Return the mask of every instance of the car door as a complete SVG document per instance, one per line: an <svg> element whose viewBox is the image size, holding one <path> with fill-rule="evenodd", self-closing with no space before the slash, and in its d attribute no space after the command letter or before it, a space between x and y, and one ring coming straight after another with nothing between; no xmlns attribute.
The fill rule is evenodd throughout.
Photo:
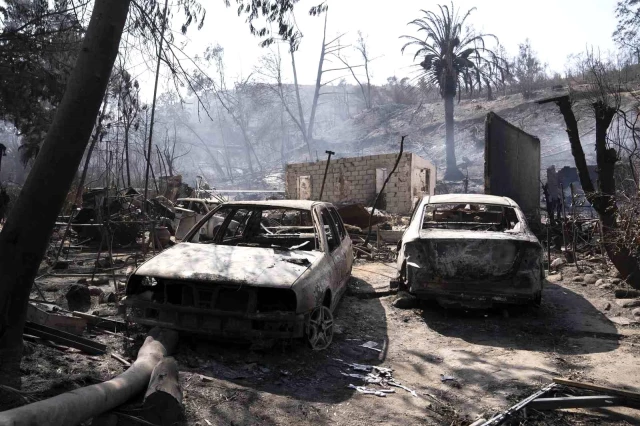
<svg viewBox="0 0 640 426"><path fill-rule="evenodd" d="M334 207L330 207L329 210L331 216L336 226L340 239L340 261L342 262L341 269L343 271L342 282L346 283L351 274L353 259L352 242L349 235L347 233L340 215Z"/></svg>
<svg viewBox="0 0 640 426"><path fill-rule="evenodd" d="M327 243L326 254L331 265L330 272L330 279L329 286L331 290L332 298L332 308L343 291L344 276L346 272L346 261L344 252L340 249L342 245L340 239L340 235L337 227L329 211L326 207L320 207L320 216Z"/></svg>

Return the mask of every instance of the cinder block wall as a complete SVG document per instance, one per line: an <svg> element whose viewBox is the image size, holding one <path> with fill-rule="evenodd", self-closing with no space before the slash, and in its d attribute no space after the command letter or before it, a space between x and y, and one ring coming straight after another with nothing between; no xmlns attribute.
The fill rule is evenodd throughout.
<svg viewBox="0 0 640 426"><path fill-rule="evenodd" d="M415 154L411 154L411 167L412 171L411 176L412 208L425 194L434 195L435 191L437 175L435 166L427 160ZM426 182L423 182L420 175L420 171L424 169L429 170Z"/></svg>
<svg viewBox="0 0 640 426"><path fill-rule="evenodd" d="M382 154L358 157L332 159L328 171L322 201L328 201L333 203L356 202L371 206L376 195L376 169L385 168L389 174L396 160L397 154ZM385 210L391 213L400 214L407 214L411 212L413 199L412 168L412 159L420 167L430 167L430 174L434 181L430 186L432 194L435 186L435 167L425 160L410 153L404 153L396 171L392 176L385 190ZM296 163L287 165L285 187L287 198L298 199L298 177L303 176L310 176L311 184L311 199L318 200L326 164L326 160L310 163ZM415 161L416 156L420 161Z"/></svg>

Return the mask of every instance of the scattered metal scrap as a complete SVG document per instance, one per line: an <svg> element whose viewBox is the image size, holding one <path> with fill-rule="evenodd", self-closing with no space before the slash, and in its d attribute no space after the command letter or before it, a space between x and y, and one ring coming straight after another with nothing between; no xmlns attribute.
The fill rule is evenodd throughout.
<svg viewBox="0 0 640 426"><path fill-rule="evenodd" d="M473 423L484 426L495 426L503 424L512 419L521 411L525 418L529 409L542 411L569 408L592 408L622 406L631 408L640 409L640 393L631 392L558 378L554 378L552 383L545 386L543 388L487 421ZM576 395L578 390L595 392L597 395Z"/></svg>
<svg viewBox="0 0 640 426"><path fill-rule="evenodd" d="M350 383L348 387L356 390L361 393L368 394L372 394L377 396L384 397L389 393L395 393L393 389L388 389L388 386L396 387L404 390L408 392L414 397L418 397L417 393L408 387L401 384L394 379L392 373L393 370L389 368L345 362L339 359L335 359L348 366L355 371L368 373L366 375L357 373L340 372L345 377L353 378L363 380L366 385L378 385L384 389L371 389L364 386L356 386Z"/></svg>
<svg viewBox="0 0 640 426"><path fill-rule="evenodd" d="M34 323L53 328L77 335L81 335L87 325L87 321L86 319L73 316L66 314L55 305L46 303L29 303L27 310L27 320Z"/></svg>
<svg viewBox="0 0 640 426"><path fill-rule="evenodd" d="M344 204L337 207L338 212L346 225L354 226L363 229L367 228L369 225L370 213L362 204L356 203ZM388 220L387 216L375 214L371 219L371 226L382 224Z"/></svg>
<svg viewBox="0 0 640 426"><path fill-rule="evenodd" d="M381 397L385 397L389 393L394 393L396 392L392 389L385 389L377 390L368 388L361 386L356 386L352 384L349 384L348 387L357 391L364 394L372 394Z"/></svg>
<svg viewBox="0 0 640 426"><path fill-rule="evenodd" d="M373 341L369 341L359 346L369 349L374 350L372 351L382 352L382 349L377 348L378 344L378 343Z"/></svg>

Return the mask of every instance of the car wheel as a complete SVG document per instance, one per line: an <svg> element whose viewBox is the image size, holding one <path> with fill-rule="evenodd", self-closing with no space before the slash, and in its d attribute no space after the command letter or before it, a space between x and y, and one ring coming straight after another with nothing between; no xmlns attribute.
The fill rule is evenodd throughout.
<svg viewBox="0 0 640 426"><path fill-rule="evenodd" d="M542 292L537 292L532 302L532 305L537 307L541 305L542 297Z"/></svg>
<svg viewBox="0 0 640 426"><path fill-rule="evenodd" d="M310 314L306 329L306 337L308 345L314 350L324 350L331 344L334 331L334 325L333 316L330 309L325 306L318 306Z"/></svg>
<svg viewBox="0 0 640 426"><path fill-rule="evenodd" d="M407 273L407 266L406 262L407 261L403 262L399 276L398 290L400 291L404 291L409 292L410 285L409 285Z"/></svg>

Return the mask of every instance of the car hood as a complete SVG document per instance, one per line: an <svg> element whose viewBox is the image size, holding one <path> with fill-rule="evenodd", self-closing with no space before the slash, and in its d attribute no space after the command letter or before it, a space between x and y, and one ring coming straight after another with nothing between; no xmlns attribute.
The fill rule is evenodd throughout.
<svg viewBox="0 0 640 426"><path fill-rule="evenodd" d="M297 280L311 265L322 257L322 253L318 252L295 250L289 251L265 248L229 246L210 244L182 243L162 252L139 267L135 273L137 275L168 279L272 287L291 287Z"/></svg>

